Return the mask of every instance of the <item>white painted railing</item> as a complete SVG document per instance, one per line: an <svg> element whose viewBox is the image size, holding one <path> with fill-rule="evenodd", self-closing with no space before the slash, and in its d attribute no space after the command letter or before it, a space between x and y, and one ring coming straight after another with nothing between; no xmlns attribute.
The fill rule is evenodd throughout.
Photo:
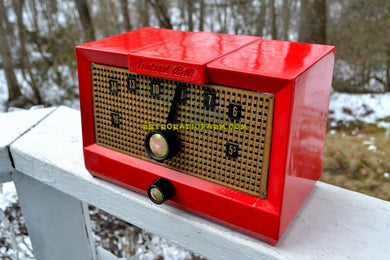
<svg viewBox="0 0 390 260"><path fill-rule="evenodd" d="M79 112L65 107L55 108L0 114L0 182L14 181L22 210L37 259L63 259L67 260L100 259L104 260L117 259L113 255L101 248L95 248L92 238L87 203L99 208L147 231L158 235L210 259L382 259L390 259L390 203L385 201L319 182L314 188L276 247L271 246L261 241L168 205L156 206L146 197L91 176L84 168L82 151L80 119Z"/></svg>

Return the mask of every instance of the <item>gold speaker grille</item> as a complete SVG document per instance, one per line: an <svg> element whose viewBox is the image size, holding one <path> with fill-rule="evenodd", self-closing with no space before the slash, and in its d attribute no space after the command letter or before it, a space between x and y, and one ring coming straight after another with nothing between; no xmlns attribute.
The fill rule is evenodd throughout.
<svg viewBox="0 0 390 260"><path fill-rule="evenodd" d="M269 158L273 115L274 97L270 94L238 89L224 86L194 84L132 73L126 69L96 64L92 64L93 103L96 143L102 146L194 176L262 198L266 196ZM172 128L177 128L176 132L180 144L178 153L173 157L166 160L162 163L158 163L150 158L144 146L144 139L148 132L161 126L170 127L165 124L177 84L181 84L183 88L181 100L177 107L175 122Z"/></svg>

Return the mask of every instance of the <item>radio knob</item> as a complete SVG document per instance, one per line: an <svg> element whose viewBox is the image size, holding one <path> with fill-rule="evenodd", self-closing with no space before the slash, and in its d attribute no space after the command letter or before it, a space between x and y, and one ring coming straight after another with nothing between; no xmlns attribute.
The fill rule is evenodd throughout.
<svg viewBox="0 0 390 260"><path fill-rule="evenodd" d="M158 178L153 184L148 187L147 192L148 196L152 202L156 203L157 204L161 204L172 197L175 193L175 190L173 186L170 181L164 178Z"/></svg>
<svg viewBox="0 0 390 260"><path fill-rule="evenodd" d="M150 157L158 162L162 162L167 159L173 156L177 153L178 149L178 141L174 132L172 131L152 131L148 133L145 139L145 146L146 150Z"/></svg>

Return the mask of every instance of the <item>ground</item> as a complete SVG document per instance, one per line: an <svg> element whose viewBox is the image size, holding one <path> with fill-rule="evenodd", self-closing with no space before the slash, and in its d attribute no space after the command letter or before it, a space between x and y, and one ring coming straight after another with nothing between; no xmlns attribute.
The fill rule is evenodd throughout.
<svg viewBox="0 0 390 260"><path fill-rule="evenodd" d="M327 133L324 153L323 172L320 180L331 184L379 198L390 201L390 162L389 158L390 150L390 140L389 131L373 127L360 130L332 130Z"/></svg>
<svg viewBox="0 0 390 260"><path fill-rule="evenodd" d="M332 92L329 110L328 127L326 136L322 176L320 180L328 183L390 201L390 162L389 158L390 150L390 93L380 94L351 94Z"/></svg>

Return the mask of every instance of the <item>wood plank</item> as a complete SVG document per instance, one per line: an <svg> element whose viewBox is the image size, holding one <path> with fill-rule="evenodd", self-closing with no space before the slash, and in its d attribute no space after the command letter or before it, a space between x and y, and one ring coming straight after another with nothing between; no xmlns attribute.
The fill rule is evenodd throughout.
<svg viewBox="0 0 390 260"><path fill-rule="evenodd" d="M9 152L8 148L12 142L13 142L18 138L25 133L50 113L56 109L54 108L45 108L47 109L28 110L15 112L5 113L0 113L0 179L0 183L7 182L12 180L10 175L13 170L12 161L9 156Z"/></svg>
<svg viewBox="0 0 390 260"><path fill-rule="evenodd" d="M15 140L35 125L45 117L57 108L43 108L45 109L28 110L6 113L0 113L0 137L1 135L0 143L0 147L5 147L11 144Z"/></svg>
<svg viewBox="0 0 390 260"><path fill-rule="evenodd" d="M11 150L17 170L61 191L104 210L147 231L158 235L210 259L327 259L340 258L363 259L386 259L390 254L390 203L385 201L319 182L311 193L276 247L272 247L266 243L168 205L156 206L146 197L91 176L84 168L82 150L79 112L61 107L12 145Z"/></svg>
<svg viewBox="0 0 390 260"><path fill-rule="evenodd" d="M92 237L89 220L88 206L84 203L49 186L37 180L16 171L13 174L13 178L18 195L19 201L31 241L36 259L45 260L96 259L95 247L90 238Z"/></svg>

